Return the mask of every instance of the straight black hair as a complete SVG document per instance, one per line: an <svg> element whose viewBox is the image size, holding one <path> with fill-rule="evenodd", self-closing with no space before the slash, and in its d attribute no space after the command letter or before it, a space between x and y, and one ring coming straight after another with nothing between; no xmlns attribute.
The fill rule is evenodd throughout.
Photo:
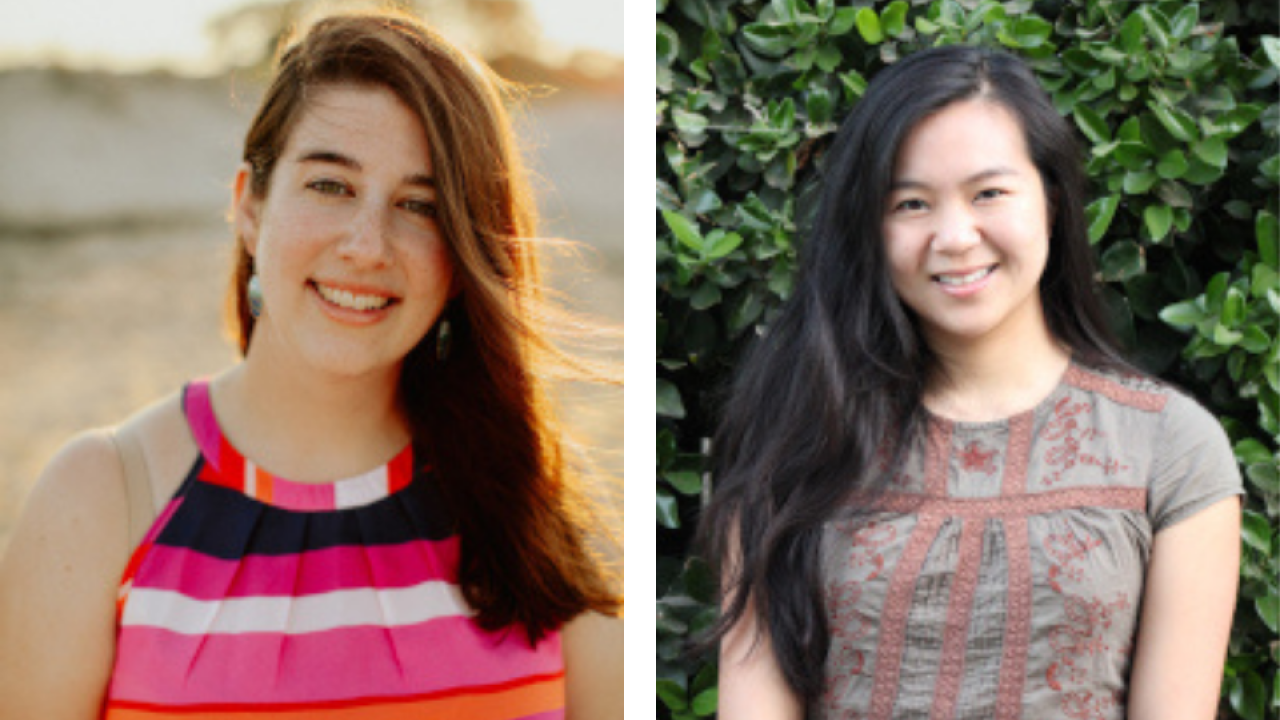
<svg viewBox="0 0 1280 720"><path fill-rule="evenodd" d="M1086 234L1082 156L1071 126L1059 115L1028 65L1005 52L967 46L948 46L915 53L879 73L840 128L824 160L820 207L803 249L797 289L772 326L747 351L729 393L714 444L715 495L701 518L697 546L721 577L722 617L703 642L708 649L749 613L760 635L768 638L785 679L797 695L810 702L822 692L829 640L820 569L821 528L848 502L850 493L873 498L882 492L907 447L924 429L922 398L927 380L939 372L938 362L891 284L881 227L899 148L919 122L957 101L978 99L1003 106L1019 121L1030 158L1041 176L1053 218L1047 265L1038 288L1050 334L1085 365L1129 369L1116 348L1095 289L1092 252Z"/></svg>

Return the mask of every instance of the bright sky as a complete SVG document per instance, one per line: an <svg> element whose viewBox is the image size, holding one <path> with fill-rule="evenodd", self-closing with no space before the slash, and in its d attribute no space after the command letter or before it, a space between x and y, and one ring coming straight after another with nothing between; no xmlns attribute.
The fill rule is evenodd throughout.
<svg viewBox="0 0 1280 720"><path fill-rule="evenodd" d="M0 66L55 58L76 63L103 61L120 68L135 69L162 63L197 69L210 50L204 27L210 18L247 2L243 0L25 0L0 0ZM533 9L547 37L567 47L589 47L621 56L623 43L622 0L525 0Z"/></svg>

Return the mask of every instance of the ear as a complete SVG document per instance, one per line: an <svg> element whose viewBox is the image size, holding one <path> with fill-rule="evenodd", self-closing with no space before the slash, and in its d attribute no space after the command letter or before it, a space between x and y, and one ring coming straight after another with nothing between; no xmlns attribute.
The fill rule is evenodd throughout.
<svg viewBox="0 0 1280 720"><path fill-rule="evenodd" d="M233 193L233 220L236 234L243 239L246 249L250 256L255 256L262 209L262 200L256 196L251 187L251 169L247 163L243 163L238 170L234 180Z"/></svg>

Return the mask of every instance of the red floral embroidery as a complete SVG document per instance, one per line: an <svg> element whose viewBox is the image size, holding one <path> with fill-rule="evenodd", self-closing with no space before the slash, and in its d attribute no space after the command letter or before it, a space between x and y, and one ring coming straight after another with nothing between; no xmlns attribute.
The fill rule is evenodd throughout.
<svg viewBox="0 0 1280 720"><path fill-rule="evenodd" d="M1081 415L1091 407L1088 402L1072 402L1070 398L1063 398L1054 406L1054 416L1046 425L1042 433L1044 439L1051 441L1044 458L1047 465L1054 469L1044 477L1043 485L1052 486L1061 480L1064 473L1078 465L1089 466L1100 469L1104 474L1110 476L1129 469L1127 465L1111 458L1101 458L1084 449L1084 443L1104 438L1104 434L1094 429L1083 427Z"/></svg>
<svg viewBox="0 0 1280 720"><path fill-rule="evenodd" d="M970 472L981 472L988 475L992 474L997 470L994 461L997 451L993 449L987 450L978 442L974 441L969 443L960 454L963 470Z"/></svg>
<svg viewBox="0 0 1280 720"><path fill-rule="evenodd" d="M1125 656L1131 652L1131 643L1117 649L1107 645L1107 632L1117 617L1123 617L1133 608L1128 593L1120 593L1110 602L1073 593L1062 587L1065 580L1086 587L1087 581L1079 562L1104 543L1099 539L1068 532L1049 534L1043 542L1044 551L1054 561L1049 570L1049 585L1063 597L1065 622L1049 631L1049 643L1056 657L1046 672L1046 682L1051 689L1059 693L1063 715L1074 720L1102 720L1116 716L1124 701L1122 691L1104 696L1077 687L1090 681L1090 667L1096 656L1108 656L1115 652Z"/></svg>
<svg viewBox="0 0 1280 720"><path fill-rule="evenodd" d="M854 581L861 582L876 578L884 570L885 562L881 550L896 538L898 532L894 526L874 521L852 532L850 565L855 571Z"/></svg>
<svg viewBox="0 0 1280 720"><path fill-rule="evenodd" d="M1048 571L1049 583L1053 589L1060 593L1065 592L1060 582L1063 577L1077 583L1084 582L1083 569L1077 565L1077 561L1083 559L1089 551L1101 545L1102 540L1087 537L1083 540L1073 533L1051 534L1044 541L1045 552L1054 560Z"/></svg>
<svg viewBox="0 0 1280 720"><path fill-rule="evenodd" d="M867 644L866 639L875 627L875 621L858 610L858 604L863 592L863 584L880 576L886 566L882 550L898 537L896 526L873 521L851 530L848 549L851 574L845 582L829 585L826 592L826 604L829 609L831 641L829 662L845 677L860 675L866 666L867 657L863 649ZM861 717L855 710L837 705L836 696L843 684L836 682L828 682L822 698L828 717L855 720Z"/></svg>
<svg viewBox="0 0 1280 720"><path fill-rule="evenodd" d="M877 448L875 459L875 465L878 474L882 475L889 472L893 459L889 440L885 440ZM891 485L901 488L906 488L911 485L912 479L905 469L900 467L893 475L890 480Z"/></svg>

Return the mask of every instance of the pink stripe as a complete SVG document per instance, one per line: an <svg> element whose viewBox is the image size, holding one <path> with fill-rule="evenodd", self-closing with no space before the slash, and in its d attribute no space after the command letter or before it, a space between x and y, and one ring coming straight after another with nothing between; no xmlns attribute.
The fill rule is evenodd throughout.
<svg viewBox="0 0 1280 720"><path fill-rule="evenodd" d="M982 520L969 520L964 522L961 535L959 560L948 606L940 668L940 676L936 684L931 717L935 720L947 720L953 716L959 696L968 638L971 613L979 575L985 526Z"/></svg>
<svg viewBox="0 0 1280 720"><path fill-rule="evenodd" d="M886 720L891 717L896 700L902 658L905 648L906 625L917 578L943 520L939 515L921 516L913 532L891 580L881 619L882 637L875 661L875 673L869 713L869 718Z"/></svg>
<svg viewBox="0 0 1280 720"><path fill-rule="evenodd" d="M334 510L336 506L335 484L331 483L309 484L292 482L270 475L273 492L269 504L301 511L317 511ZM259 469L260 475L269 475L264 471Z"/></svg>
<svg viewBox="0 0 1280 720"><path fill-rule="evenodd" d="M217 600L225 598L304 596L345 589L372 588L384 589L408 587L430 580L455 582L459 551L457 536L437 541L417 540L395 545L359 547L345 546L279 556L249 555L239 560L223 560L184 548L160 545L153 547L135 579L134 588L149 588L178 591L189 597L202 600Z"/></svg>
<svg viewBox="0 0 1280 720"><path fill-rule="evenodd" d="M553 635L531 651L519 630L488 634L478 629L469 619L452 617L401 628L349 628L299 636L254 633L235 635L186 636L159 629L126 627L120 633L117 662L110 692L110 699L163 704L285 702L312 702L376 696L398 697L467 686L500 683L528 676L557 672L562 669L559 635Z"/></svg>
<svg viewBox="0 0 1280 720"><path fill-rule="evenodd" d="M185 407L188 421L197 444L208 462L218 469L220 463L219 452L222 436L212 409L208 380L193 380L188 386Z"/></svg>
<svg viewBox="0 0 1280 720"><path fill-rule="evenodd" d="M1161 412L1168 398L1162 394L1137 390L1127 387L1112 379L1083 370L1073 363L1069 368L1065 378L1068 384L1084 390L1098 393L1118 403L1151 412Z"/></svg>
<svg viewBox="0 0 1280 720"><path fill-rule="evenodd" d="M1008 562L1008 589L1004 646L996 708L996 720L1016 720L1021 718L1031 617L1031 577L1028 522L1025 518L1012 518L1004 521Z"/></svg>
<svg viewBox="0 0 1280 720"><path fill-rule="evenodd" d="M889 493L875 499L872 506L879 511L963 518L1011 518L1042 514L1073 508L1094 507L1134 510L1146 510L1146 488L1121 487L1078 487L1040 493L988 498L939 498L915 494ZM850 502L858 502L861 498L855 493Z"/></svg>
<svg viewBox="0 0 1280 720"><path fill-rule="evenodd" d="M1005 465L1001 491L1002 496L1022 496L1026 490L1026 478L1030 457L1030 451L1032 436L1033 412L1027 412L1012 418L1009 424L1009 439L1007 445Z"/></svg>

